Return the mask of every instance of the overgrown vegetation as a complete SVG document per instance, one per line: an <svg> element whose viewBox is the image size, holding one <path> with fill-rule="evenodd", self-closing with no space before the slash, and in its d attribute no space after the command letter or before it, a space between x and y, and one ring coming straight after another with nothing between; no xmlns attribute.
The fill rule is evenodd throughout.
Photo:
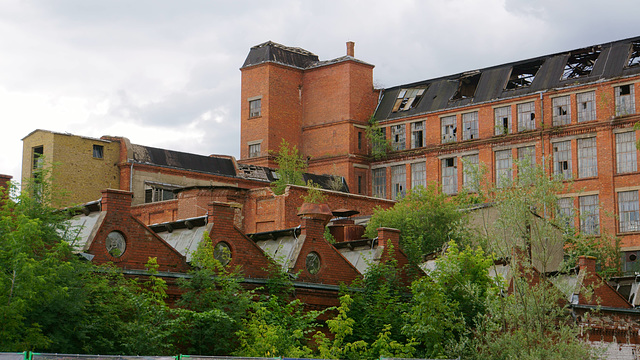
<svg viewBox="0 0 640 360"><path fill-rule="evenodd" d="M378 122L373 116L369 118L367 126L365 130L365 135L369 143L370 147L370 152L373 159L378 160L386 158L387 154L390 149L390 144L387 140L382 128L378 124Z"/></svg>
<svg viewBox="0 0 640 360"><path fill-rule="evenodd" d="M276 154L276 158L275 160L279 168L276 170L277 178L271 185L274 192L277 196L283 194L287 185L299 185L304 186L305 184L303 177L304 172L308 166L295 145L291 147L289 143L285 140L283 138L278 151Z"/></svg>

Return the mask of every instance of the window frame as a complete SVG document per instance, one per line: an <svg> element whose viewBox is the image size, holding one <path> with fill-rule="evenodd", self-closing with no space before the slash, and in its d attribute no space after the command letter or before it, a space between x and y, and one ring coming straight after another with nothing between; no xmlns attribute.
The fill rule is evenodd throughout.
<svg viewBox="0 0 640 360"><path fill-rule="evenodd" d="M425 122L423 119L422 121L412 122L411 125L411 147L412 149L424 147L425 145Z"/></svg>
<svg viewBox="0 0 640 360"><path fill-rule="evenodd" d="M560 96L552 98L552 126L558 126L567 125L571 124L571 103L570 94L565 96Z"/></svg>
<svg viewBox="0 0 640 360"><path fill-rule="evenodd" d="M578 172L578 178L598 177L597 151L597 141L596 137L589 137L587 138L581 138L577 139Z"/></svg>
<svg viewBox="0 0 640 360"><path fill-rule="evenodd" d="M261 117L261 98L257 98L253 99L249 99L249 118L254 118ZM257 106L253 105L257 104Z"/></svg>
<svg viewBox="0 0 640 360"><path fill-rule="evenodd" d="M576 94L576 102L578 122L592 121L597 119L597 112L595 101L595 91L585 92Z"/></svg>
<svg viewBox="0 0 640 360"><path fill-rule="evenodd" d="M635 129L631 131L621 132L615 134L616 152L616 174L623 174L637 172L638 167L637 162L636 135ZM629 136L629 139L625 138Z"/></svg>
<svg viewBox="0 0 640 360"><path fill-rule="evenodd" d="M554 168L553 166L554 175L561 176L566 180L572 178L572 169L571 140L566 140L562 141L552 142L553 152L553 160Z"/></svg>
<svg viewBox="0 0 640 360"><path fill-rule="evenodd" d="M635 114L635 83L629 84L624 84L614 87L615 99L615 116L623 116L628 115ZM622 89L625 87L629 87L629 93L622 94Z"/></svg>
<svg viewBox="0 0 640 360"><path fill-rule="evenodd" d="M454 195L458 193L457 174L457 157L450 157L441 159L441 166L442 172L441 181L442 193L449 195Z"/></svg>
<svg viewBox="0 0 640 360"><path fill-rule="evenodd" d="M529 101L531 102L521 103L516 105L516 110L518 118L518 132L536 129L536 120L535 101Z"/></svg>
<svg viewBox="0 0 640 360"><path fill-rule="evenodd" d="M421 186L426 188L426 160L425 162L411 163L411 189Z"/></svg>
<svg viewBox="0 0 640 360"><path fill-rule="evenodd" d="M497 188L503 188L509 182L513 180L513 166L512 149L506 149L504 150L497 150L494 152L495 168L495 183Z"/></svg>
<svg viewBox="0 0 640 360"><path fill-rule="evenodd" d="M638 190L631 190L629 191L621 191L617 193L618 207L619 229L619 233L635 232L640 231L640 205L638 193Z"/></svg>
<svg viewBox="0 0 640 360"><path fill-rule="evenodd" d="M386 168L378 168L376 169L372 169L372 196L375 197L382 198L382 199L386 198Z"/></svg>
<svg viewBox="0 0 640 360"><path fill-rule="evenodd" d="M512 132L512 125L511 106L505 106L499 107L494 109L494 135L503 135L508 134Z"/></svg>
<svg viewBox="0 0 640 360"><path fill-rule="evenodd" d="M394 151L401 151L406 149L406 128L405 124L401 124L397 125L390 125L391 131L390 129L391 135L391 146Z"/></svg>
<svg viewBox="0 0 640 360"><path fill-rule="evenodd" d="M446 143L457 142L457 115L451 115L449 116L445 116L440 118L441 126L441 143Z"/></svg>
<svg viewBox="0 0 640 360"><path fill-rule="evenodd" d="M391 166L391 170L392 200L399 200L406 195L406 166L403 164Z"/></svg>
<svg viewBox="0 0 640 360"><path fill-rule="evenodd" d="M599 197L598 194L579 196L580 225L580 232L586 235L600 235L600 228L599 224L600 220L599 215Z"/></svg>
<svg viewBox="0 0 640 360"><path fill-rule="evenodd" d="M478 139L479 137L478 115L478 111L474 111L462 114L463 134L463 140L471 140Z"/></svg>

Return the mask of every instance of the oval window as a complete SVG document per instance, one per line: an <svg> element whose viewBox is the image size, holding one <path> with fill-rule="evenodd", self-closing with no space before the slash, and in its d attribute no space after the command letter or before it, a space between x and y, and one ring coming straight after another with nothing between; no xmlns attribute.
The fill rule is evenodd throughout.
<svg viewBox="0 0 640 360"><path fill-rule="evenodd" d="M107 236L105 243L106 249L110 255L117 258L123 255L126 249L126 242L125 238L123 234L117 231L111 231Z"/></svg>
<svg viewBox="0 0 640 360"><path fill-rule="evenodd" d="M213 253L214 259L215 259L220 262L223 266L225 266L230 262L231 258L231 250L230 246L226 242L222 241L216 244L214 248L214 255Z"/></svg>
<svg viewBox="0 0 640 360"><path fill-rule="evenodd" d="M319 255L315 252L311 252L307 255L306 260L306 268L308 272L312 274L316 274L319 272L320 268L320 259Z"/></svg>

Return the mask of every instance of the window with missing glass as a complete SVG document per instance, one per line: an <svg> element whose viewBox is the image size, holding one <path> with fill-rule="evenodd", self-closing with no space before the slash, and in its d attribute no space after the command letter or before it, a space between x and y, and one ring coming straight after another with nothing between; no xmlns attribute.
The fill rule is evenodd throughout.
<svg viewBox="0 0 640 360"><path fill-rule="evenodd" d="M621 116L633 114L635 113L634 84L628 84L615 87L615 108L616 116Z"/></svg>
<svg viewBox="0 0 640 360"><path fill-rule="evenodd" d="M372 196L380 198L386 198L386 168L372 169Z"/></svg>
<svg viewBox="0 0 640 360"><path fill-rule="evenodd" d="M519 104L517 105L518 121L518 131L534 130L536 128L535 117L535 102L532 101L527 103Z"/></svg>
<svg viewBox="0 0 640 360"><path fill-rule="evenodd" d="M424 146L424 142L425 132L424 133L425 121L420 121L411 123L411 148L420 148Z"/></svg>
<svg viewBox="0 0 640 360"><path fill-rule="evenodd" d="M572 177L571 142L570 140L553 143L554 172L554 174L558 175L565 179L568 179Z"/></svg>
<svg viewBox="0 0 640 360"><path fill-rule="evenodd" d="M552 104L553 114L552 118L553 126L567 125L571 123L571 117L570 96L562 96L560 97L556 97L552 99Z"/></svg>
<svg viewBox="0 0 640 360"><path fill-rule="evenodd" d="M403 165L391 166L392 180L392 200L398 200L406 195L406 167L403 163Z"/></svg>
<svg viewBox="0 0 640 360"><path fill-rule="evenodd" d="M630 132L618 133L615 135L616 145L616 166L618 174L636 172L637 170L637 159L636 138L635 131L628 131Z"/></svg>
<svg viewBox="0 0 640 360"><path fill-rule="evenodd" d="M397 125L391 126L391 143L392 149L397 151L401 150L405 150L406 146L405 124L400 124L402 125Z"/></svg>
<svg viewBox="0 0 640 360"><path fill-rule="evenodd" d="M633 232L640 231L640 209L637 189L632 191L628 191L618 192L619 226L619 232Z"/></svg>
<svg viewBox="0 0 640 360"><path fill-rule="evenodd" d="M162 201L172 200L176 198L174 191L180 187L168 184L149 183L145 183L145 203L159 202Z"/></svg>
<svg viewBox="0 0 640 360"><path fill-rule="evenodd" d="M126 240L123 234L118 231L111 231L107 236L105 240L105 246L108 253L112 256L117 258L121 257L124 253L126 249Z"/></svg>
<svg viewBox="0 0 640 360"><path fill-rule="evenodd" d="M576 95L578 122L582 122L596 120L595 92L596 91L592 91L584 93L580 93Z"/></svg>
<svg viewBox="0 0 640 360"><path fill-rule="evenodd" d="M507 106L494 109L495 131L495 135L499 135L508 134L511 132L511 106Z"/></svg>
<svg viewBox="0 0 640 360"><path fill-rule="evenodd" d="M478 111L474 112L462 114L463 136L463 140L467 140L476 139L479 137L478 118Z"/></svg>
<svg viewBox="0 0 640 360"><path fill-rule="evenodd" d="M457 140L456 135L457 131L456 120L456 115L441 117L441 133L442 143L454 142Z"/></svg>
<svg viewBox="0 0 640 360"><path fill-rule="evenodd" d="M580 215L580 229L583 234L590 235L599 235L599 197L596 193L595 195L581 196L579 197Z"/></svg>
<svg viewBox="0 0 640 360"><path fill-rule="evenodd" d="M442 193L451 195L457 193L457 160L454 156L450 158L446 158L441 160L442 172Z"/></svg>

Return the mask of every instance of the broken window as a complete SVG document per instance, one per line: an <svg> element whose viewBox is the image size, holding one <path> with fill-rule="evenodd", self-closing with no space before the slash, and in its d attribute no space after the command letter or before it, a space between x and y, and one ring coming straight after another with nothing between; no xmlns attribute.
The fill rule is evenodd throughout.
<svg viewBox="0 0 640 360"><path fill-rule="evenodd" d="M625 115L634 114L635 112L634 88L633 84L627 84L621 86L615 87L616 116L621 116Z"/></svg>
<svg viewBox="0 0 640 360"><path fill-rule="evenodd" d="M478 176L479 156L478 154L473 154L473 155L462 156L463 168L463 187L470 191L478 191L478 181L477 174Z"/></svg>
<svg viewBox="0 0 640 360"><path fill-rule="evenodd" d="M411 164L411 182L412 180L411 188L414 189L421 186L426 188L426 162L415 163Z"/></svg>
<svg viewBox="0 0 640 360"><path fill-rule="evenodd" d="M442 138L442 143L454 142L457 140L456 135L457 130L456 121L456 115L451 115L453 116L448 116L441 118Z"/></svg>
<svg viewBox="0 0 640 360"><path fill-rule="evenodd" d="M552 121L554 126L566 125L571 123L570 104L570 96L563 96L559 97L552 98L553 117Z"/></svg>
<svg viewBox="0 0 640 360"><path fill-rule="evenodd" d="M442 169L442 192L449 195L457 193L457 172L456 157L441 159Z"/></svg>
<svg viewBox="0 0 640 360"><path fill-rule="evenodd" d="M423 95L426 89L427 88L413 88L411 89L401 89L399 92L393 107L392 112L404 111L409 110L417 106Z"/></svg>
<svg viewBox="0 0 640 360"><path fill-rule="evenodd" d="M564 141L553 143L554 170L554 174L558 175L564 178L564 179L568 179L572 177L571 154L571 140Z"/></svg>
<svg viewBox="0 0 640 360"><path fill-rule="evenodd" d="M535 102L532 101L527 103L519 104L517 105L518 121L518 131L533 130L536 128L535 117Z"/></svg>
<svg viewBox="0 0 640 360"><path fill-rule="evenodd" d="M402 125L397 125L391 126L391 141L392 149L397 151L400 150L405 150L406 146L405 124L400 124Z"/></svg>
<svg viewBox="0 0 640 360"><path fill-rule="evenodd" d="M463 140L469 140L478 138L478 111L474 112L462 114L463 130Z"/></svg>
<svg viewBox="0 0 640 360"><path fill-rule="evenodd" d="M617 174L633 172L637 172L637 160L636 137L635 131L628 131L630 132L618 133L615 135L616 145Z"/></svg>
<svg viewBox="0 0 640 360"><path fill-rule="evenodd" d="M511 73L505 87L508 90L513 89L517 89L530 86L543 62L543 60L535 60L526 63L514 65L512 68Z"/></svg>
<svg viewBox="0 0 640 360"><path fill-rule="evenodd" d="M357 137L358 150L361 150L362 148L363 133L360 131L359 130Z"/></svg>
<svg viewBox="0 0 640 360"><path fill-rule="evenodd" d="M512 159L511 149L495 151L495 165L496 187L501 188L509 185L512 179Z"/></svg>
<svg viewBox="0 0 640 360"><path fill-rule="evenodd" d="M411 123L411 148L419 148L424 146L424 138L425 134L424 132L425 122L423 121L419 121L421 122L417 122Z"/></svg>
<svg viewBox="0 0 640 360"><path fill-rule="evenodd" d="M600 47L598 46L584 49L572 52L569 57L565 66L561 79L562 80L581 77L582 76L586 76L590 74L601 51Z"/></svg>
<svg viewBox="0 0 640 360"><path fill-rule="evenodd" d="M495 125L495 135L501 135L510 133L511 125L511 109L510 105L505 107L502 107L494 109Z"/></svg>
<svg viewBox="0 0 640 360"><path fill-rule="evenodd" d="M250 144L249 147L249 158L258 157L260 156L261 152L261 144L259 143L255 144Z"/></svg>
<svg viewBox="0 0 640 360"><path fill-rule="evenodd" d="M392 200L399 200L406 195L406 167L403 163L403 165L393 166L391 167L392 177Z"/></svg>
<svg viewBox="0 0 640 360"><path fill-rule="evenodd" d="M631 67L640 65L640 41L638 40L632 42L630 52L629 59L627 63L627 67Z"/></svg>
<svg viewBox="0 0 640 360"><path fill-rule="evenodd" d="M618 192L619 222L619 232L629 232L640 231L640 209L637 190L630 191Z"/></svg>
<svg viewBox="0 0 640 360"><path fill-rule="evenodd" d="M249 116L250 118L257 117L261 116L261 99L257 99L249 101L250 112Z"/></svg>
<svg viewBox="0 0 640 360"><path fill-rule="evenodd" d="M451 100L457 100L461 99L470 98L474 96L480 77L480 73L476 71L474 74L470 74L464 75L459 79L459 84L456 93L452 96Z"/></svg>
<svg viewBox="0 0 640 360"><path fill-rule="evenodd" d="M591 235L595 235L599 234L599 197L596 193L595 195L581 196L579 197L580 221L580 229L583 234Z"/></svg>
<svg viewBox="0 0 640 360"><path fill-rule="evenodd" d="M595 92L594 90L589 92L576 94L576 96L578 115L578 122L582 122L587 121L596 120Z"/></svg>
<svg viewBox="0 0 640 360"><path fill-rule="evenodd" d="M145 183L145 203L149 203L169 200L176 199L175 195L174 190L179 187L166 184Z"/></svg>
<svg viewBox="0 0 640 360"><path fill-rule="evenodd" d="M597 166L597 156L596 137L591 138L577 139L578 155L578 178L595 177L598 175Z"/></svg>
<svg viewBox="0 0 640 360"><path fill-rule="evenodd" d="M381 168L377 169L372 169L372 196L380 198L385 198L386 194L386 168Z"/></svg>

